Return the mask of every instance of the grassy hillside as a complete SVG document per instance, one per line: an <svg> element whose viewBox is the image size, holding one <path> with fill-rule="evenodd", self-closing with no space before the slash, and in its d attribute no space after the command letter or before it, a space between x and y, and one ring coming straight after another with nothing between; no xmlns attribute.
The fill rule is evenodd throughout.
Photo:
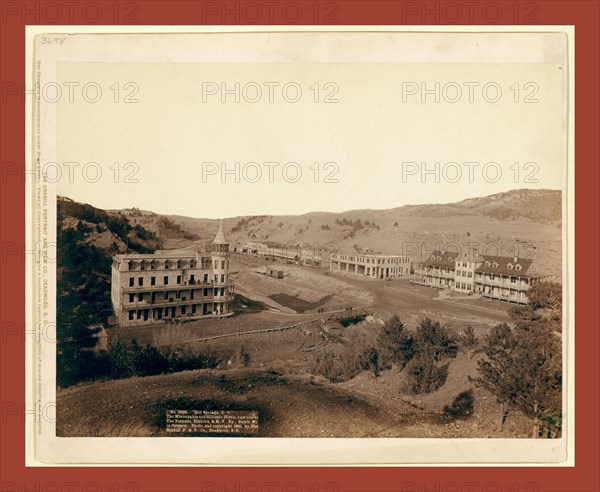
<svg viewBox="0 0 600 492"><path fill-rule="evenodd" d="M458 245L464 252L475 246L480 252L513 256L517 240L519 256L535 258L538 270L557 275L561 273L561 192L554 190L513 190L508 192L448 204L411 205L385 210L354 210L341 213L315 212L297 216L281 216L273 215L234 217L222 220L225 233L232 242L242 244L248 241L267 242L347 252L360 251L372 251L407 255L416 260L423 258L432 250L445 245L456 250ZM195 243L210 240L218 230L219 222L215 220L177 216L167 217L187 232L187 238L166 238L164 244L165 249L193 247ZM129 219L152 231L160 231L159 221L164 217L148 211Z"/></svg>
<svg viewBox="0 0 600 492"><path fill-rule="evenodd" d="M110 272L112 257L115 253L136 252L143 253L156 251L162 244L161 237L138 224L132 225L126 216L117 212L107 212L86 204L77 203L67 198L59 197L57 203L57 337L58 344L57 371L59 385L66 385L91 377L102 370L99 366L104 361L85 349L95 345L94 333L86 327L98 323L104 323L111 312L110 287Z"/></svg>

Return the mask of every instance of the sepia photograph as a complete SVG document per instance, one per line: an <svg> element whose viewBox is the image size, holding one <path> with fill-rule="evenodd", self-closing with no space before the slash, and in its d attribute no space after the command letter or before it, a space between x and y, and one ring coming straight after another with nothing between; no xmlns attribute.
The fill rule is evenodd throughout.
<svg viewBox="0 0 600 492"><path fill-rule="evenodd" d="M568 129L570 60L565 32L468 32L458 29L436 32L318 30L202 32L61 33L58 28L34 34L31 76L36 91L31 104L31 144L36 180L30 192L33 243L40 259L32 264L32 320L43 328L31 351L36 409L36 450L42 461L69 463L139 462L258 463L564 462L567 458L569 421L572 260L572 167Z"/></svg>

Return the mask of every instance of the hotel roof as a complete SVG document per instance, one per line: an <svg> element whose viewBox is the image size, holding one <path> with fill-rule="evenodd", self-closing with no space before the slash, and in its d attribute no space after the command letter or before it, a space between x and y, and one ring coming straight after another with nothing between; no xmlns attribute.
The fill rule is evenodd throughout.
<svg viewBox="0 0 600 492"><path fill-rule="evenodd" d="M530 270L533 260L529 258L520 258L484 255L483 262L475 271L481 273L492 273L510 275L522 275L533 276L528 271Z"/></svg>
<svg viewBox="0 0 600 492"><path fill-rule="evenodd" d="M455 252L448 252L436 250L423 261L420 263L424 265L436 266L455 267L455 261L460 257L459 253Z"/></svg>

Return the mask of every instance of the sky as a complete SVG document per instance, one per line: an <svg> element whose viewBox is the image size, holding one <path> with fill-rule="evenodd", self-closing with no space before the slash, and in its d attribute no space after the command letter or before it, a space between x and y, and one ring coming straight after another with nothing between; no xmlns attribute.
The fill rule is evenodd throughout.
<svg viewBox="0 0 600 492"><path fill-rule="evenodd" d="M161 213L210 218L256 215L300 214L313 211L337 212L355 209L388 209L408 204L445 203L521 188L563 189L563 139L562 74L557 64L549 63L162 63L59 62L57 72L59 85L89 84L86 98L77 90L72 101L63 96L57 104L57 161L63 175L56 185L58 194L105 209L136 207Z"/></svg>

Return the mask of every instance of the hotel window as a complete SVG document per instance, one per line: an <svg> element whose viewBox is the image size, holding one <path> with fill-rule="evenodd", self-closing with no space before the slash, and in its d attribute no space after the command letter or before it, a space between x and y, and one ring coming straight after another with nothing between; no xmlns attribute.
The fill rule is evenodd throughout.
<svg viewBox="0 0 600 492"><path fill-rule="evenodd" d="M129 317L128 315L129 320L134 320L134 311L129 311L128 313Z"/></svg>
<svg viewBox="0 0 600 492"><path fill-rule="evenodd" d="M143 295L144 297L143 293L139 293L138 296L138 302L143 302Z"/></svg>
<svg viewBox="0 0 600 492"><path fill-rule="evenodd" d="M134 302L135 298L134 294L129 294L129 302L132 303Z"/></svg>
<svg viewBox="0 0 600 492"><path fill-rule="evenodd" d="M192 305L191 310L192 314L195 314L196 312L196 305L194 305L196 304Z"/></svg>
<svg viewBox="0 0 600 492"><path fill-rule="evenodd" d="M208 281L208 274L204 274L203 281L205 283L209 282Z"/></svg>
<svg viewBox="0 0 600 492"><path fill-rule="evenodd" d="M139 286L143 286L143 277L138 277L138 284Z"/></svg>
<svg viewBox="0 0 600 492"><path fill-rule="evenodd" d="M145 262L143 259L140 263L140 269L143 270L145 269Z"/></svg>
<svg viewBox="0 0 600 492"><path fill-rule="evenodd" d="M156 278L157 277L153 276L151 278L151 286L152 286L156 285Z"/></svg>
<svg viewBox="0 0 600 492"><path fill-rule="evenodd" d="M164 276L163 283L164 285L168 285L168 284L169 277L168 276Z"/></svg>
<svg viewBox="0 0 600 492"><path fill-rule="evenodd" d="M186 314L186 306L182 306L181 309L181 314L184 315Z"/></svg>
<svg viewBox="0 0 600 492"><path fill-rule="evenodd" d="M142 315L142 311L140 310L138 311L137 312L137 319L140 320Z"/></svg>
<svg viewBox="0 0 600 492"><path fill-rule="evenodd" d="M156 263L153 259L150 264L150 266L152 270L156 269Z"/></svg>
<svg viewBox="0 0 600 492"><path fill-rule="evenodd" d="M226 268L224 259L221 263L222 264L221 268L224 269Z"/></svg>
<svg viewBox="0 0 600 492"><path fill-rule="evenodd" d="M129 261L128 264L128 269L130 270L134 270L134 263L131 261Z"/></svg>
<svg viewBox="0 0 600 492"><path fill-rule="evenodd" d="M225 282L225 275L223 274L221 274L221 281L222 283Z"/></svg>
<svg viewBox="0 0 600 492"><path fill-rule="evenodd" d="M171 268L170 267L170 263L169 260L165 260L164 264L164 268L167 269Z"/></svg>
<svg viewBox="0 0 600 492"><path fill-rule="evenodd" d="M181 279L182 279L181 275L177 275L177 284L181 284Z"/></svg>
<svg viewBox="0 0 600 492"><path fill-rule="evenodd" d="M135 280L134 277L130 277L129 280L129 286L131 287L135 286L134 285Z"/></svg>

